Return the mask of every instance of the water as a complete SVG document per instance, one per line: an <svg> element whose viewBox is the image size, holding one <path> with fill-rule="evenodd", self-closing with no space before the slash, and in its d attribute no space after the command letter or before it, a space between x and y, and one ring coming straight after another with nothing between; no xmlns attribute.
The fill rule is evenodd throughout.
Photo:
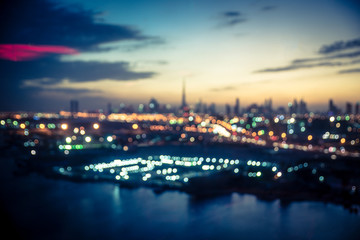
<svg viewBox="0 0 360 240"><path fill-rule="evenodd" d="M358 239L357 234L360 228L360 215L352 214L341 206L316 202L296 202L285 206L278 200L269 202L260 200L251 195L234 193L229 195L203 200L196 200L184 193L176 191L170 191L157 195L150 189L145 188L131 189L124 189L113 183L79 183L62 180L49 179L35 174L24 176L13 176L9 170L11 163L2 159L2 167L0 180L2 220L7 220L3 230L23 239L181 239Z"/></svg>

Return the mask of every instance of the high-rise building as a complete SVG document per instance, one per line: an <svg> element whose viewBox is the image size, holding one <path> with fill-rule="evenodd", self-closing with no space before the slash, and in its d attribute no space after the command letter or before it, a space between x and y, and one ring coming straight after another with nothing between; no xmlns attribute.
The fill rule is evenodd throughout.
<svg viewBox="0 0 360 240"><path fill-rule="evenodd" d="M108 103L107 106L107 113L108 115L112 114L112 108L111 103Z"/></svg>
<svg viewBox="0 0 360 240"><path fill-rule="evenodd" d="M197 113L201 113L203 111L202 106L202 101L200 98L199 101L196 103L195 108L195 112Z"/></svg>
<svg viewBox="0 0 360 240"><path fill-rule="evenodd" d="M334 115L339 113L340 112L339 110L334 104L332 99L330 99L329 102L329 115Z"/></svg>
<svg viewBox="0 0 360 240"><path fill-rule="evenodd" d="M271 113L272 111L272 100L270 97L269 99L265 99L265 101L263 111L265 113Z"/></svg>
<svg viewBox="0 0 360 240"><path fill-rule="evenodd" d="M186 106L187 108L186 100L185 85L185 80L183 80L182 93L182 100L181 107L183 110Z"/></svg>
<svg viewBox="0 0 360 240"><path fill-rule="evenodd" d="M158 102L155 98L151 98L150 103L149 101L149 106L150 112L154 113L155 112L159 112L159 108L160 106Z"/></svg>
<svg viewBox="0 0 360 240"><path fill-rule="evenodd" d="M352 114L352 104L350 102L346 102L346 109L345 113L348 114Z"/></svg>
<svg viewBox="0 0 360 240"><path fill-rule="evenodd" d="M228 104L225 105L226 114L228 117L231 113L231 106Z"/></svg>
<svg viewBox="0 0 360 240"><path fill-rule="evenodd" d="M308 112L307 107L307 105L305 101L302 100L304 99L301 99L299 105L299 112L297 113L304 114Z"/></svg>
<svg viewBox="0 0 360 240"><path fill-rule="evenodd" d="M70 111L73 115L74 114L79 112L79 102L76 100L71 100L70 103Z"/></svg>
<svg viewBox="0 0 360 240"><path fill-rule="evenodd" d="M360 102L357 102L355 106L355 114L360 114Z"/></svg>
<svg viewBox="0 0 360 240"><path fill-rule="evenodd" d="M208 109L210 114L212 115L216 115L216 107L215 103L211 103L211 104Z"/></svg>
<svg viewBox="0 0 360 240"><path fill-rule="evenodd" d="M235 102L234 111L234 115L237 116L240 114L240 105L239 98L236 98Z"/></svg>

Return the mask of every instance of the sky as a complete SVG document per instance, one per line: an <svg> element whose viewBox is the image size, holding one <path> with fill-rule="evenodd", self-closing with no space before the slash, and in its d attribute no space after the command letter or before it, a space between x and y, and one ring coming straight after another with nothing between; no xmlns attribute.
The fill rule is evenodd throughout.
<svg viewBox="0 0 360 240"><path fill-rule="evenodd" d="M220 108L227 104L233 105L238 97L242 108L252 103L261 104L268 98L272 98L274 107L285 106L294 99L305 99L310 110L327 110L330 97L341 108L345 108L345 102L360 102L360 4L355 0L308 0L296 1L274 0L265 1L257 0L120 0L116 1L104 0L10 0L0 2L0 14L2 33L0 40L0 67L1 77L0 111L50 111L69 110L71 99L77 99L81 110L105 109L109 101L115 107L122 103L131 104L148 103L153 96L161 104L181 105L182 81L186 81L186 95L188 104L193 105L201 99L204 103L215 103Z"/></svg>

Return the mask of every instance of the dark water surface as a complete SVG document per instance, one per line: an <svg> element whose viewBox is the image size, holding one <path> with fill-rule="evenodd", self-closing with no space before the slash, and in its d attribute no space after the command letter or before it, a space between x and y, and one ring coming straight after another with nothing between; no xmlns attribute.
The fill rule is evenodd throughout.
<svg viewBox="0 0 360 240"><path fill-rule="evenodd" d="M1 201L1 214L6 223L2 225L3 231L12 233L14 238L19 237L26 239L359 239L360 227L360 215L352 214L341 206L316 202L297 202L286 205L281 204L279 200L269 202L260 200L251 195L234 193L229 195L203 200L195 200L183 192L172 191L156 194L150 189L145 188L131 189L122 188L112 183L79 183L62 180L48 179L42 176L34 174L23 176L13 176L11 171L13 162L8 159L1 159L0 181Z"/></svg>

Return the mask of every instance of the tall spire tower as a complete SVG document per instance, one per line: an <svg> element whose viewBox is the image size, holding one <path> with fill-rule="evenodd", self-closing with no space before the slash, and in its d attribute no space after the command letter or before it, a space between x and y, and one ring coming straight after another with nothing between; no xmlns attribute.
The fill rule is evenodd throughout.
<svg viewBox="0 0 360 240"><path fill-rule="evenodd" d="M187 106L186 101L185 85L185 79L183 79L182 94L182 101L181 108L183 108Z"/></svg>

